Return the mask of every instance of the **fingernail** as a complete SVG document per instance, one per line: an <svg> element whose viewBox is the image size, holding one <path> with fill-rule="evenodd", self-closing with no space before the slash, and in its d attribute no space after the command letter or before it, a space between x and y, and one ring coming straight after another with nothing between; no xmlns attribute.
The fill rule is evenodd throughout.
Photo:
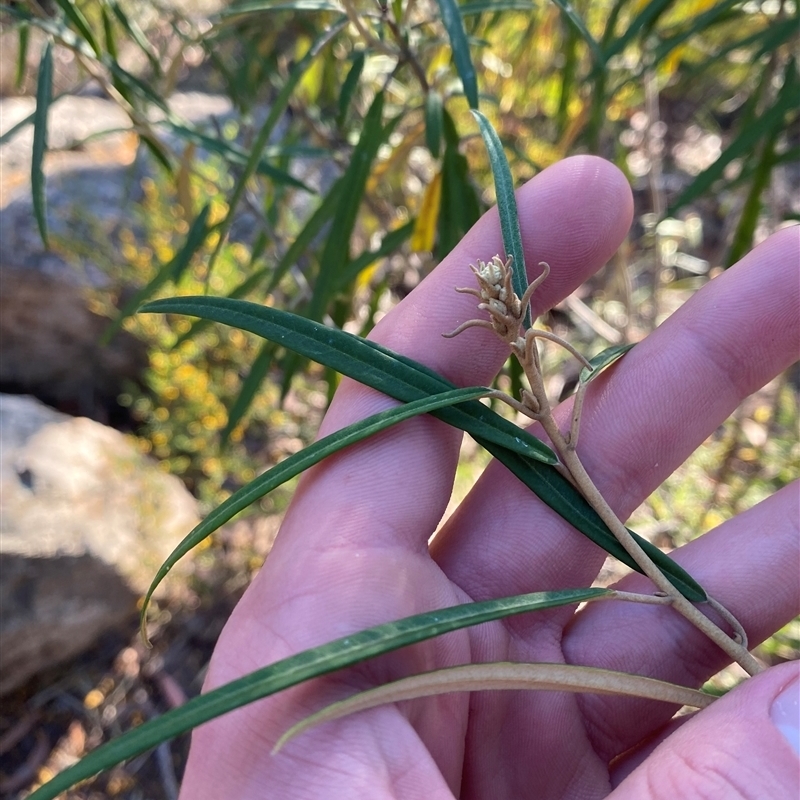
<svg viewBox="0 0 800 800"><path fill-rule="evenodd" d="M773 723L792 747L796 754L800 755L800 679L794 679L774 700L770 710L770 716Z"/></svg>

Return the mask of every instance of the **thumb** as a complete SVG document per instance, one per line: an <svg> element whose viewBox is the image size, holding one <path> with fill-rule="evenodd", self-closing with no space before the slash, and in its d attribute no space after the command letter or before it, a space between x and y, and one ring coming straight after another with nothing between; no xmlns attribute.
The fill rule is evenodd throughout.
<svg viewBox="0 0 800 800"><path fill-rule="evenodd" d="M742 684L687 721L649 752L611 794L609 800L658 800L678 797L690 800L705 798L800 798L800 663L793 662L772 668Z"/></svg>

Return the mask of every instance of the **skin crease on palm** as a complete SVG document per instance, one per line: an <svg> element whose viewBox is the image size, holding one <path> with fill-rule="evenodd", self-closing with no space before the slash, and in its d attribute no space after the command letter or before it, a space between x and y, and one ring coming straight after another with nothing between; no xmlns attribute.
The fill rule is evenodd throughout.
<svg viewBox="0 0 800 800"><path fill-rule="evenodd" d="M699 714L657 746L673 724L674 706L643 700L548 692L455 693L383 707L311 729L273 756L269 753L281 733L304 716L367 686L440 667L497 660L566 662L624 670L696 687L726 664L725 656L670 608L607 602L535 613L452 633L276 695L209 723L194 733L181 800L287 798L372 798L495 800L690 797L797 797L798 759L764 713L747 715L751 702L765 707L797 674L796 663L773 668ZM499 464L492 464L428 548L449 500L462 434L431 417L417 417L330 458L304 475L272 552L220 635L205 686L211 689L269 663L372 625L453 604L526 592L590 586L605 554L547 508ZM578 451L595 482L623 520L737 407L738 403L796 360L800 340L799 227L781 231L695 295L683 308L592 384L587 396ZM622 174L601 158L572 157L548 169L520 189L517 196L527 264L549 261L552 272L533 299L538 314L565 297L606 262L624 239L633 215L630 190ZM796 483L678 551L674 557L743 622L753 647L799 613L798 488ZM468 265L503 252L497 213L492 209L417 289L379 323L371 338L432 367L459 385L489 384L505 357L504 345L485 329L472 329L449 341L440 336L476 314L474 298L453 289L475 284ZM344 379L321 428L322 436L395 403L379 393ZM752 771L753 790L735 770L756 756L769 768ZM637 575L622 580L621 589L652 592L649 581ZM557 410L567 425L569 408Z"/></svg>

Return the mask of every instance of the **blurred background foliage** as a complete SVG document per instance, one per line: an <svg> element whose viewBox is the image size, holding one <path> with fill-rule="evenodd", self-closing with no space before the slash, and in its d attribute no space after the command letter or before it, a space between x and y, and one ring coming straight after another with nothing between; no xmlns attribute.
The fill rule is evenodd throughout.
<svg viewBox="0 0 800 800"><path fill-rule="evenodd" d="M150 344L150 366L143 382L121 395L140 446L181 477L207 505L220 501L265 466L308 441L337 378L242 332L187 321L134 316L136 307L151 296L210 292L280 306L363 335L447 253L493 200L488 162L465 96L465 70L474 67L481 106L499 131L518 184L566 155L588 151L609 158L629 176L636 198L636 223L621 253L597 278L544 319L590 351L643 336L700 286L779 225L798 218L798 12L796 0L557 0L437 0L239 0L183 4L143 0L32 0L2 5L4 30L17 46L16 90L37 92L37 110L27 121L38 130L31 176L35 210L44 241L63 252L93 251L119 289L93 297L94 306ZM139 141L139 193L130 219L88 243L49 236L43 174L48 106L86 79L126 111ZM690 495L679 521L696 532L709 527L708 497L732 514L745 500L784 483L799 460L790 434L797 417L794 383L785 380L757 405L750 426L722 430L698 467L709 479L705 494L693 478L681 484ZM170 109L170 95L187 86L227 96L234 112L203 125L188 122ZM674 515L680 487L667 500L649 502L657 520ZM574 377L561 362L554 364L553 391L563 391ZM468 52L454 44L447 15L463 26ZM514 392L521 377L509 367L498 382ZM71 63L73 86L59 78L59 63ZM768 450L779 466L756 470Z"/></svg>
<svg viewBox="0 0 800 800"><path fill-rule="evenodd" d="M17 53L14 73L0 75L0 91L37 95L37 111L0 136L0 145L28 124L36 127L30 182L41 237L65 259L91 260L109 277L112 290L92 291L91 307L147 342L148 371L119 396L137 445L182 479L208 510L268 467L310 442L338 378L230 327L133 313L145 299L178 293L227 295L285 308L362 335L418 284L494 200L488 160L465 95L474 91L503 141L517 185L566 155L593 152L611 160L628 176L635 194L635 220L628 239L606 268L540 321L590 355L612 344L641 339L699 288L778 227L800 219L800 134L796 54L800 37L797 0L386 0L9 0L0 6L3 47ZM799 473L797 366L747 400L634 514L630 526L669 550L786 486ZM101 93L127 113L138 154L129 167L131 210L110 227L75 206L72 236L49 231L45 173L48 109L67 93ZM134 644L122 654L152 665L165 660L185 691L197 693L212 644L233 603L267 553L292 485L261 500L259 519L224 528L195 554L183 599L162 605L154 621L155 655ZM147 680L128 680L124 667L98 672L81 671L84 713L92 716L91 738L69 753L73 759L113 734ZM146 778L139 761L111 773L98 794L90 788L70 791L69 798L108 797L175 797L168 758ZM200 124L182 118L171 101L176 91L222 95L231 110ZM452 503L462 498L489 458L466 436ZM569 391L577 372L557 349L546 348L543 357L552 397ZM768 663L798 656L800 625L797 619L757 651ZM510 364L497 379L500 388L514 393L521 377ZM453 25L461 24L468 49L451 46ZM186 741L173 751L177 775L185 757ZM621 573L609 562L600 581L614 581Z"/></svg>

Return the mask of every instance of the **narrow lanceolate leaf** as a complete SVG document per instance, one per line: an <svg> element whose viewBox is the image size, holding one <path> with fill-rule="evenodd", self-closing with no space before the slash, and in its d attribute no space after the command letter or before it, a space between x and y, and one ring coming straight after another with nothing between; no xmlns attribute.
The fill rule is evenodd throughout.
<svg viewBox="0 0 800 800"><path fill-rule="evenodd" d="M614 595L610 590L594 588L537 593L462 605L416 615L361 631L289 657L193 699L182 706L143 724L99 748L31 794L27 800L52 800L75 784L223 714L303 682L353 665L370 658L460 629L524 613L595 600Z"/></svg>
<svg viewBox="0 0 800 800"><path fill-rule="evenodd" d="M163 122L174 134L183 140L189 142L221 156L229 163L247 167L250 156L246 151L233 143L203 133L193 126L187 125L168 119ZM269 178L275 183L294 187L314 195L315 190L285 171L269 163L263 156L255 166L255 173Z"/></svg>
<svg viewBox="0 0 800 800"><path fill-rule="evenodd" d="M330 455L409 418L487 395L490 390L484 387L470 387L465 389L452 389L376 414L342 429L315 442L264 473L233 494L193 529L175 549L161 567L148 590L142 605L141 618L143 626L149 600L157 587L172 568L182 557L235 515L260 498Z"/></svg>
<svg viewBox="0 0 800 800"><path fill-rule="evenodd" d="M443 103L441 94L435 90L431 89L427 95L425 105L425 131L426 145L434 158L438 158L440 153L443 130Z"/></svg>
<svg viewBox="0 0 800 800"><path fill-rule="evenodd" d="M471 56L464 24L456 0L438 0L442 20L450 41L453 57L457 72L461 80L470 108L477 109L479 104L479 98L476 72Z"/></svg>
<svg viewBox="0 0 800 800"><path fill-rule="evenodd" d="M127 16L116 0L112 0L110 6L113 13L129 36L138 46L146 56L155 72L159 76L162 72L160 61L157 53L153 47L149 42L138 24Z"/></svg>
<svg viewBox="0 0 800 800"><path fill-rule="evenodd" d="M350 261L342 270L336 283L336 290L344 290L355 280L360 277L363 271L376 262L389 256L402 246L405 241L411 236L416 224L416 220L412 219L399 228L389 231L383 238L379 246L373 250L366 251Z"/></svg>
<svg viewBox="0 0 800 800"><path fill-rule="evenodd" d="M494 180L503 241L507 256L512 258L513 281L516 294L521 298L527 287L527 275L513 182L511 171L498 135L489 121L481 112L473 110L479 126L489 157ZM524 324L527 329L531 324L530 307L525 309Z"/></svg>
<svg viewBox="0 0 800 800"><path fill-rule="evenodd" d="M600 372L620 358L631 349L633 348L634 342L610 346L588 360L592 368L584 367L580 374L580 382L587 383L594 379Z"/></svg>
<svg viewBox="0 0 800 800"><path fill-rule="evenodd" d="M445 143L445 149L442 161L442 185L438 224L438 237L436 245L435 256L440 260L450 252L479 218L481 210L477 191L471 179L468 161L459 149L460 141L458 133L451 115L443 107L443 131Z"/></svg>
<svg viewBox="0 0 800 800"><path fill-rule="evenodd" d="M424 193L419 213L411 240L410 247L413 252L427 252L433 250L441 205L442 171L436 173Z"/></svg>
<svg viewBox="0 0 800 800"><path fill-rule="evenodd" d="M332 704L306 718L289 729L278 741L273 749L273 754L278 752L287 742L311 727L385 704L454 692L510 690L533 690L625 695L696 708L705 708L717 698L713 695L664 681L621 672L570 664L491 662L446 668L387 683Z"/></svg>
<svg viewBox="0 0 800 800"><path fill-rule="evenodd" d="M570 1L571 0L553 0L554 4L557 6L568 23L579 35L587 44L592 54L593 61L596 67L600 66L605 62L605 57L598 44L588 30L583 20Z"/></svg>
<svg viewBox="0 0 800 800"><path fill-rule="evenodd" d="M270 340L399 400L407 402L456 387L432 369L375 343L276 309L225 298L190 297L156 301L143 308L145 312L180 313L207 318L243 329ZM466 431L547 504L578 530L613 556L637 571L642 571L616 539L591 506L561 474L545 465L557 463L556 455L533 436L479 403L474 401L457 407L442 409L433 414L449 424ZM640 545L681 593L694 603L707 600L705 592L689 574L651 543L631 532Z"/></svg>
<svg viewBox="0 0 800 800"><path fill-rule="evenodd" d="M230 20L240 22L238 18L248 15L289 10L294 11L325 11L342 12L342 6L330 0L257 0L252 2L241 3L227 7L219 13L218 18L225 21Z"/></svg>
<svg viewBox="0 0 800 800"><path fill-rule="evenodd" d="M360 50L355 53L351 67L343 83L339 98L339 105L337 121L340 126L344 123L352 98L358 85L359 80L364 67L365 59L365 50Z"/></svg>
<svg viewBox="0 0 800 800"><path fill-rule="evenodd" d="M224 428L220 434L220 448L224 448L228 442L230 435L245 415L257 393L267 376L274 356L275 347L272 342L265 341L252 365L248 374L242 383L240 390L228 413L228 419Z"/></svg>
<svg viewBox="0 0 800 800"><path fill-rule="evenodd" d="M653 0L638 6L640 11L626 27L619 37L610 39L603 52L603 60L607 62L611 57L624 51L626 47L638 37L645 38L641 35L649 32L661 16L674 4L675 0Z"/></svg>
<svg viewBox="0 0 800 800"><path fill-rule="evenodd" d="M107 343L119 329L125 319L134 313L143 303L154 295L157 291L170 282L177 284L194 256L204 242L210 231L207 222L211 208L210 204L206 204L193 222L183 245L170 261L163 265L149 282L134 294L123 307L118 316L103 334L102 342Z"/></svg>
<svg viewBox="0 0 800 800"><path fill-rule="evenodd" d="M102 19L106 48L111 59L115 61L118 60L118 53L111 15L107 6L103 5L100 10Z"/></svg>
<svg viewBox="0 0 800 800"><path fill-rule="evenodd" d="M15 77L15 89L20 90L25 77L27 61L30 27L26 21L19 25L18 32L18 44L17 61Z"/></svg>
<svg viewBox="0 0 800 800"><path fill-rule="evenodd" d="M179 313L207 318L254 333L403 402L410 402L456 387L431 370L376 344L343 331L288 312L239 300L201 296L152 301L140 310L146 313ZM443 408L433 414L449 424L531 458L551 464L557 463L557 457L544 443L476 401L450 408Z"/></svg>
<svg viewBox="0 0 800 800"><path fill-rule="evenodd" d="M350 242L373 162L381 145L389 136L393 126L382 124L384 92L378 92L365 117L362 130L346 171L342 178L343 186L341 199L336 208L330 231L320 258L320 269L314 284L314 289L308 312L309 317L316 319L321 318L330 301L342 269L350 260Z"/></svg>
<svg viewBox="0 0 800 800"><path fill-rule="evenodd" d="M459 9L462 17L470 16L487 12L510 11L516 10L530 12L537 6L533 0L474 0L460 4Z"/></svg>
<svg viewBox="0 0 800 800"><path fill-rule="evenodd" d="M52 76L53 72L52 49L52 41L47 39L40 61L37 86L36 105L33 122L34 128L31 168L32 199L34 213L42 240L46 248L49 248L46 211L45 179L43 166L44 156L47 149L47 137L48 115L52 94Z"/></svg>
<svg viewBox="0 0 800 800"><path fill-rule="evenodd" d="M95 53L96 56L102 58L103 52L86 18L73 0L55 0L62 10L69 21Z"/></svg>

